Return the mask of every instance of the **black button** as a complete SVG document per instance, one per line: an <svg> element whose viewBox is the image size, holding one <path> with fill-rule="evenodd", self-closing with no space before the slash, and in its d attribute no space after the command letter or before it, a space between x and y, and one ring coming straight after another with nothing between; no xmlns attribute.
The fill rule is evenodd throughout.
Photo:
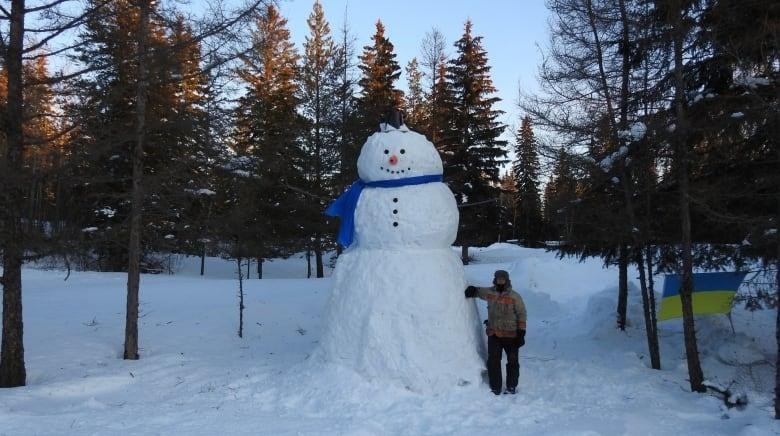
<svg viewBox="0 0 780 436"><path fill-rule="evenodd" d="M397 202L396 203L398 202L398 198L393 198L393 202Z"/></svg>
<svg viewBox="0 0 780 436"><path fill-rule="evenodd" d="M397 214L398 212L398 211L396 208L394 211L393 209L393 214Z"/></svg>
<svg viewBox="0 0 780 436"><path fill-rule="evenodd" d="M393 225L395 227L399 226L398 225L398 222L394 222Z"/></svg>

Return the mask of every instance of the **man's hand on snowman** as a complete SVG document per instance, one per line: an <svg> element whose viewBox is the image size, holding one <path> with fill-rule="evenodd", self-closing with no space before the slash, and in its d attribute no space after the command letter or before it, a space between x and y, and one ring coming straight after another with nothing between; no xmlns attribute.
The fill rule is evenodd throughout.
<svg viewBox="0 0 780 436"><path fill-rule="evenodd" d="M473 286L468 286L465 290L465 297L468 298L475 298L477 295L477 288Z"/></svg>

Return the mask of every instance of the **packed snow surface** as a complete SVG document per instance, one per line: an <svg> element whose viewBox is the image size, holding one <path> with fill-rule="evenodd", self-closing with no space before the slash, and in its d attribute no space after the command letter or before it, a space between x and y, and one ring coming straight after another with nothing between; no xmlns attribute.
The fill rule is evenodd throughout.
<svg viewBox="0 0 780 436"><path fill-rule="evenodd" d="M174 258L178 273L171 275L143 275L141 284L140 361L122 361L126 275L115 273L74 272L65 280L65 272L28 268L24 270L25 351L28 375L27 387L0 390L0 435L634 435L728 435L751 436L780 434L780 425L773 419L772 390L774 383L774 312L733 310L734 333L724 315L696 318L704 374L709 381L747 394L749 405L743 410L727 409L716 395L689 393L679 319L660 323L662 371L649 369L637 282L631 281L628 331L615 330L617 269L603 268L598 260L557 259L553 253L501 244L471 251L476 260L464 269L468 284L489 285L494 269L508 269L514 287L522 294L529 311L527 343L520 351L521 377L518 395L493 396L484 381L419 392L382 377L368 378L345 365L317 362L316 356L333 278L307 279L305 257L265 263L265 278L245 281L246 301L244 338L238 338L238 302L235 263L207 258L205 277L198 276L199 258ZM444 375L457 349L426 357L440 363ZM380 341L365 346L383 347ZM420 341L428 332L419 330Z"/></svg>

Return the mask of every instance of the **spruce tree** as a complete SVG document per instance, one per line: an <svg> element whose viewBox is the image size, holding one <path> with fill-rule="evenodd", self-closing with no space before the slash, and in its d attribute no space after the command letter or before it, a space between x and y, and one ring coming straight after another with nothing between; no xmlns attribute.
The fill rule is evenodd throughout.
<svg viewBox="0 0 780 436"><path fill-rule="evenodd" d="M337 133L337 146L340 159L337 168L334 197L345 190L357 177L357 171L356 164L361 146L366 139L360 128L361 116L359 109L359 98L354 94L357 81L353 60L354 56L354 43L349 31L346 21L340 31L340 38L338 46L335 69L339 72L338 85L335 96L337 109L337 117L335 122L334 129Z"/></svg>
<svg viewBox="0 0 780 436"><path fill-rule="evenodd" d="M168 159L174 154L178 157L149 175L146 185L155 186L160 200L146 205L146 212L161 222L146 230L158 233L147 234L147 238L155 244L148 248L158 251L195 253L200 233L201 210L210 201L207 197L213 192L210 188L211 164L218 152L209 138L207 106L208 94L208 77L202 70L201 47L189 24L180 16L176 16L167 31L165 46L153 54L159 58L153 60L153 65L159 65L160 92L150 93L151 116L148 122L150 131L155 133L154 140L166 145L164 151L156 144L151 144L146 156L147 160Z"/></svg>
<svg viewBox="0 0 780 436"><path fill-rule="evenodd" d="M316 277L324 277L323 253L327 242L333 230L323 216L325 200L335 193L337 172L340 159L338 143L339 135L339 107L338 103L341 74L340 65L341 58L340 49L333 40L321 3L316 1L307 21L309 33L305 40L300 80L302 93L301 110L306 118L305 142L307 163L305 168L306 180L305 190L313 195L305 205L305 213L300 214L311 244L310 249L314 252L316 265Z"/></svg>
<svg viewBox="0 0 780 436"><path fill-rule="evenodd" d="M576 217L573 208L577 200L578 178L575 172L574 158L571 153L559 150L555 159L553 171L549 181L545 187L544 200L544 219L548 237L563 243L571 239L576 229Z"/></svg>
<svg viewBox="0 0 780 436"><path fill-rule="evenodd" d="M418 63L417 58L413 58L406 66L406 75L407 79L408 93L405 97L404 102L404 107L406 115L406 124L412 128L418 130L425 125L426 118L426 114L424 102L424 96L422 80L423 76Z"/></svg>
<svg viewBox="0 0 780 436"><path fill-rule="evenodd" d="M393 45L385 35L385 27L379 19L376 23L376 32L372 37L373 45L364 46L359 66L362 75L358 83L360 87L359 108L361 121L360 126L364 138L376 131L380 123L388 113L390 109L401 109L403 105L403 93L395 87L395 83L400 76L401 70L396 58Z"/></svg>
<svg viewBox="0 0 780 436"><path fill-rule="evenodd" d="M245 82L248 91L239 100L236 116L237 129L236 144L238 153L252 158L253 163L254 191L252 203L241 206L253 210L254 238L237 241L239 245L248 245L252 247L245 257L256 257L261 263L264 259L289 255L296 249L302 248L302 242L299 238L300 230L296 221L289 218L300 212L306 199L292 188L304 185L304 166L306 161L301 142L303 120L298 111L300 100L298 93L298 54L291 39L286 19L282 17L275 6L268 6L266 14L257 21L253 36L253 50L242 58L243 65L238 70L239 77Z"/></svg>
<svg viewBox="0 0 780 436"><path fill-rule="evenodd" d="M103 270L125 270L127 263L127 219L130 209L133 149L137 139L137 85L139 81L138 48L139 9L135 2L124 0L103 5L90 19L83 33L77 61L95 70L95 74L79 79L72 90L81 96L68 109L78 127L68 145L71 155L72 201L80 206L72 219L83 228L98 229L86 235L88 244L98 254L96 267ZM203 132L198 120L204 116L200 107L202 99L195 83L201 80L197 72L199 59L196 54L199 49L196 43L185 44L187 30L183 24L172 34L168 33L162 15L151 10L144 71L147 77L144 127L147 146L144 150L144 207L146 211L142 252L148 269L159 270L146 256L150 251L171 248L180 223L184 225L180 217L189 200L185 195L185 189L199 187L186 185L188 181L198 179L188 174L198 161L205 162L206 157L198 152ZM189 94L182 88L190 86Z"/></svg>
<svg viewBox="0 0 780 436"><path fill-rule="evenodd" d="M437 79L433 92L428 101L428 105L430 109L427 133L439 152L443 162L445 174L449 174L449 169L454 163L455 151L459 145L458 140L459 136L455 128L455 91L447 76L447 66L444 62L438 65Z"/></svg>
<svg viewBox="0 0 780 436"><path fill-rule="evenodd" d="M482 246L496 241L503 216L499 203L499 167L506 163L506 141L499 138L507 127L498 120L503 112L493 107L501 100L493 94L497 93L491 78L487 55L482 43L482 37L472 35L472 22L466 21L462 38L455 42L456 57L448 63L447 79L453 91L452 115L452 130L457 136L449 159L445 176L459 204L463 205L470 203L475 205L462 208L457 243L463 247L463 260L467 261L467 246Z"/></svg>
<svg viewBox="0 0 780 436"><path fill-rule="evenodd" d="M540 194L540 183L538 147L533 131L531 117L526 115L522 120L521 127L516 134L515 154L517 158L513 166L513 170L516 192L516 206L518 210L518 216L513 222L519 235L524 241L524 245L531 247L539 247L543 241L543 225L542 208Z"/></svg>

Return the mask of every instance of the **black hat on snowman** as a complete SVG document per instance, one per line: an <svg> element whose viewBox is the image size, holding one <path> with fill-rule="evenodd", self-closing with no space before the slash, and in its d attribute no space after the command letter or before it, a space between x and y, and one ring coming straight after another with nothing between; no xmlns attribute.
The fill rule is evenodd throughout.
<svg viewBox="0 0 780 436"><path fill-rule="evenodd" d="M409 130L404 123L403 113L397 109L393 108L388 111L388 112L380 124L379 128L379 132L387 132L391 130L398 130L404 132L408 132Z"/></svg>

